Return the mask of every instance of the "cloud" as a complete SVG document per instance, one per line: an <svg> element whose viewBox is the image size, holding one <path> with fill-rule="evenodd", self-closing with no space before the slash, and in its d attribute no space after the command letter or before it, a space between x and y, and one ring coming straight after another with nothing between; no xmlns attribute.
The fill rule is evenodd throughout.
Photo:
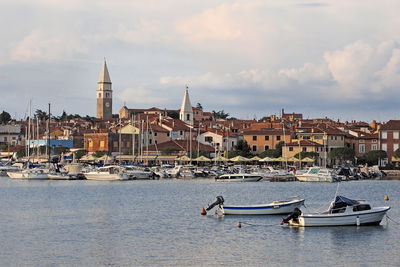
<svg viewBox="0 0 400 267"><path fill-rule="evenodd" d="M142 107L146 106L148 107L159 106L163 106L168 103L167 99L165 97L161 96L163 92L159 92L158 95L155 90L150 90L150 88L145 88L141 86L134 88L127 88L125 89L120 93L116 96L119 100L123 102L127 102L131 105Z"/></svg>
<svg viewBox="0 0 400 267"><path fill-rule="evenodd" d="M34 61L36 62L68 59L72 57L88 51L88 47L78 40L73 38L68 38L68 36L56 35L49 35L39 30L34 30L17 43L14 48L11 49L9 53L9 57L11 61L22 62L30 62Z"/></svg>

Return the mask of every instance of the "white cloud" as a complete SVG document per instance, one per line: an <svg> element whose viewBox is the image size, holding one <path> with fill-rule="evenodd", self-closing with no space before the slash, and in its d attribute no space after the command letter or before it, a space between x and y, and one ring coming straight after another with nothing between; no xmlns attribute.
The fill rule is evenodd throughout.
<svg viewBox="0 0 400 267"><path fill-rule="evenodd" d="M117 95L117 98L122 101L125 102L125 101L132 105L137 106L143 107L146 106L150 107L157 106L162 106L166 104L167 104L167 99L164 97L160 96L160 94L155 94L155 91L148 88L140 87L136 87L138 88L128 88L124 89L121 93Z"/></svg>

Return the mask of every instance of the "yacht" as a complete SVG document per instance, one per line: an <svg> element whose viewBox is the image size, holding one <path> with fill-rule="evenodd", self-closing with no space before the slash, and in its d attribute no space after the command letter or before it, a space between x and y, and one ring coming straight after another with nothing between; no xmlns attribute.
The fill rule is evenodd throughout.
<svg viewBox="0 0 400 267"><path fill-rule="evenodd" d="M84 174L87 180L111 181L124 180L129 180L133 178L130 174L126 173L122 167L114 165L110 165L110 166L101 167L96 170L91 171Z"/></svg>
<svg viewBox="0 0 400 267"><path fill-rule="evenodd" d="M331 182L340 181L339 177L338 177L334 171L326 168L316 167L312 167L305 173L301 174L297 174L296 177L299 181L306 182Z"/></svg>

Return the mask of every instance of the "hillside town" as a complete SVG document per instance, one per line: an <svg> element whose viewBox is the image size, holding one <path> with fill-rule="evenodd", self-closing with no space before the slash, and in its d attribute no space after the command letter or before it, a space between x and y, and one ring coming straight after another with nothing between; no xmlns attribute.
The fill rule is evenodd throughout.
<svg viewBox="0 0 400 267"><path fill-rule="evenodd" d="M190 160L202 156L212 159L218 157L231 158L237 156L279 159L290 163L305 157L311 158L315 166L331 166L339 164L361 164L397 167L400 156L400 120L389 120L385 122L335 121L326 117L305 120L302 113L287 112L282 108L280 115L267 115L259 120L246 120L231 118L223 111L205 111L200 103L193 107L189 94L189 87L183 91L183 98L181 107L174 110L157 107L139 108L121 107L117 114L113 114L113 95L112 84L106 62L104 61L101 71L96 94L97 102L97 117L62 114L59 118L51 115L49 120L50 106L48 112L37 109L26 120L14 121L4 110L1 115L0 138L1 156L8 159L12 158L16 160L30 154L46 161L49 148L52 155L74 156L77 160L102 155L132 163L158 164L173 163L177 157L187 156Z"/></svg>

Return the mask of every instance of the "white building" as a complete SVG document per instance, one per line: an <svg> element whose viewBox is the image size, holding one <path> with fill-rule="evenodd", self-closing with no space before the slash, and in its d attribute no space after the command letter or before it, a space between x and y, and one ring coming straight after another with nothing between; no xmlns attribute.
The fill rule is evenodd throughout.
<svg viewBox="0 0 400 267"><path fill-rule="evenodd" d="M186 87L186 88L180 111L180 120L188 124L193 125L194 123L193 113L193 109L190 101L188 91L188 87Z"/></svg>

